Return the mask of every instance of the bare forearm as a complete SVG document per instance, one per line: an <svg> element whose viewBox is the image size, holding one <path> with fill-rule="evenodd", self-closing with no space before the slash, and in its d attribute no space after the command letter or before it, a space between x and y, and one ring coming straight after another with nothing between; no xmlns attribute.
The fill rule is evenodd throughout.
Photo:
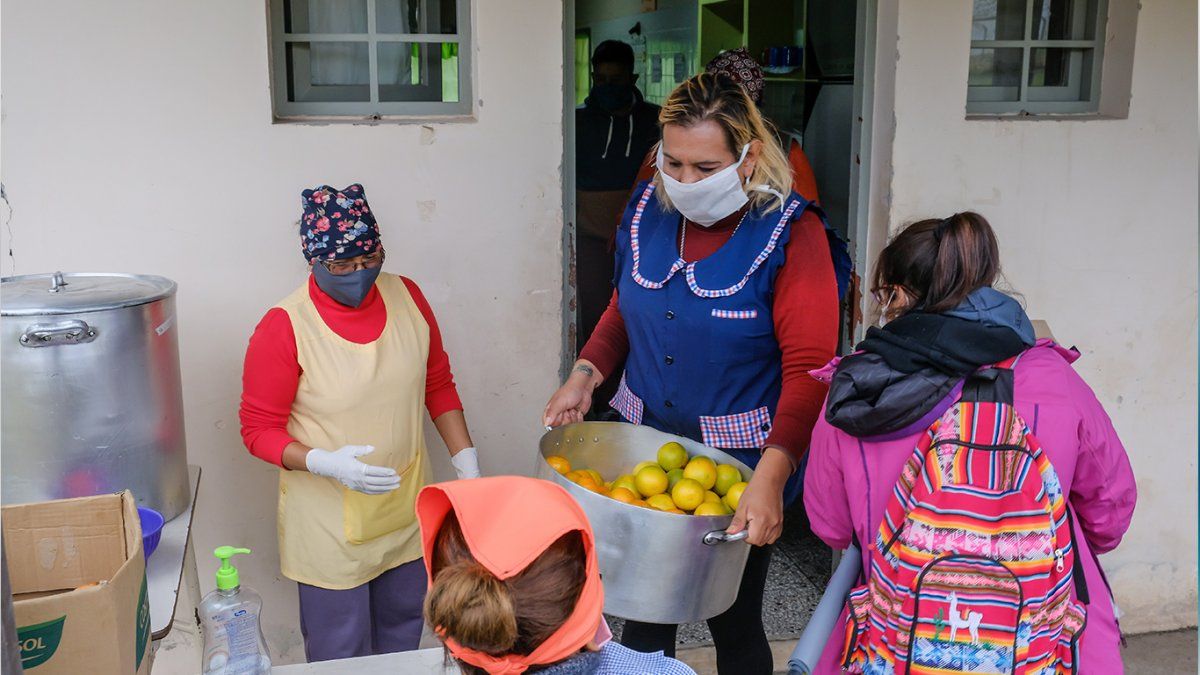
<svg viewBox="0 0 1200 675"><path fill-rule="evenodd" d="M307 471L306 457L311 448L301 443L293 441L285 447L282 456L282 463L285 468L292 470Z"/></svg>
<svg viewBox="0 0 1200 675"><path fill-rule="evenodd" d="M458 409L445 412L434 419L434 425L452 457L465 448L474 446L471 439L463 411Z"/></svg>

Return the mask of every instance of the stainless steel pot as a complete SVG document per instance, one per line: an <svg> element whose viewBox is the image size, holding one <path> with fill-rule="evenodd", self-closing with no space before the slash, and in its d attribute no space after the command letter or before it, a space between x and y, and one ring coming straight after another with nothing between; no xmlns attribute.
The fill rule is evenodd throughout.
<svg viewBox="0 0 1200 675"><path fill-rule="evenodd" d="M163 277L120 274L68 274L57 273L0 278L0 361L2 365L0 437L3 503L17 503L98 494L130 488L139 503L159 511L167 520L184 511L189 501L175 308L176 283Z"/></svg>
<svg viewBox="0 0 1200 675"><path fill-rule="evenodd" d="M605 611L615 616L651 623L675 624L708 619L727 610L735 600L749 551L743 533L730 538L723 533L732 520L732 516L697 516L672 514L626 504L587 490L557 473L545 460L546 456L561 455L575 468L597 469L608 481L630 471L638 462L655 459L659 447L672 440L683 445L691 456L703 455L737 467L748 482L753 472L737 459L719 450L647 427L615 422L585 422L552 429L542 436L534 474L565 487L586 512L596 537L598 560L605 588Z"/></svg>

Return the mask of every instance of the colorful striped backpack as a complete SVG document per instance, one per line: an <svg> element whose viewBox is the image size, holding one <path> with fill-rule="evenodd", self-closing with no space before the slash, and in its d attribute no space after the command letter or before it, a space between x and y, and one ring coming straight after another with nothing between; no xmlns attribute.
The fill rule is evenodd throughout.
<svg viewBox="0 0 1200 675"><path fill-rule="evenodd" d="M843 670L854 673L876 674L975 673L1056 675L1076 672L1078 643L1086 622L1087 589L1073 541L1072 517L1056 473L1013 404L1013 358L973 374L964 384L962 398L924 433L898 480L877 535L870 546L867 582L850 592Z"/></svg>

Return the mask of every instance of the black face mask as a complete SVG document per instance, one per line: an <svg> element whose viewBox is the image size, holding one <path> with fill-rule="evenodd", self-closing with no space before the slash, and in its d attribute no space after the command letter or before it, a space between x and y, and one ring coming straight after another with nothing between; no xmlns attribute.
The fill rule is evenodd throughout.
<svg viewBox="0 0 1200 675"><path fill-rule="evenodd" d="M375 283L381 271L381 267L361 269L345 275L333 275L321 262L315 262L313 268L313 273L319 288L339 303L354 308L359 307Z"/></svg>
<svg viewBox="0 0 1200 675"><path fill-rule="evenodd" d="M628 106L634 101L633 89L632 85L618 84L597 84L591 89L588 99L588 104L602 111L610 114Z"/></svg>

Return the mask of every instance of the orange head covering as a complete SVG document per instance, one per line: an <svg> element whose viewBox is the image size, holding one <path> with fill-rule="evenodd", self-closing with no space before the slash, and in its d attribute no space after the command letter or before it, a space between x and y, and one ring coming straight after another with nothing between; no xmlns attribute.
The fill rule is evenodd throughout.
<svg viewBox="0 0 1200 675"><path fill-rule="evenodd" d="M425 565L430 584L433 580L432 565L434 543L443 522L451 510L455 513L465 541L476 561L500 580L511 578L525 569L559 538L572 531L580 532L586 558L586 578L574 611L562 626L528 655L512 654L496 656L465 647L446 636L444 643L455 658L485 670L492 675L517 675L532 666L556 663L578 652L595 636L602 617L603 596L592 530L584 512L562 487L548 481L516 476L500 476L435 484L423 488L417 498L416 513L421 529Z"/></svg>

